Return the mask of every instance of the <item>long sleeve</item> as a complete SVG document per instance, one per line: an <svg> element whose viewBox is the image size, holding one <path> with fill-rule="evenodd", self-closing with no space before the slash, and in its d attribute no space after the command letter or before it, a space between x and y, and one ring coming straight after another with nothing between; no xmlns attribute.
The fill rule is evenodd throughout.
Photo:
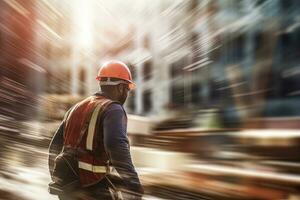
<svg viewBox="0 0 300 200"><path fill-rule="evenodd" d="M57 155L61 152L63 145L63 136L64 122L62 122L59 127L56 131L50 143L49 148L49 153L48 162L50 174L52 174L54 166L54 161Z"/></svg>
<svg viewBox="0 0 300 200"><path fill-rule="evenodd" d="M112 104L104 114L103 130L104 138L104 145L106 150L110 157L113 166L117 171L120 175L124 182L128 190L138 193L143 194L143 189L140 182L136 171L132 162L130 151L129 142L127 136L127 118L125 113L121 105L117 104Z"/></svg>
<svg viewBox="0 0 300 200"><path fill-rule="evenodd" d="M54 168L54 161L55 159L62 150L64 142L64 127L66 119L69 115L71 111L74 106L73 105L65 114L63 120L54 134L54 135L50 143L48 151L49 155L48 160L48 164L51 176Z"/></svg>

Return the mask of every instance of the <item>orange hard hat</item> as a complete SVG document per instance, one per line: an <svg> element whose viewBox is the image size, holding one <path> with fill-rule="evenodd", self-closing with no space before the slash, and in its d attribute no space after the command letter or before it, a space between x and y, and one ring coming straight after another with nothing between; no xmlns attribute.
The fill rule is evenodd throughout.
<svg viewBox="0 0 300 200"><path fill-rule="evenodd" d="M96 78L98 81L102 82L101 79L104 78L115 78L120 79L124 81L123 83L128 83L128 85L130 89L134 89L135 87L135 85L132 79L132 76L130 71L128 67L125 63L118 61L108 61L101 66L98 72L98 74ZM104 84L109 85L116 85L117 82L111 82L110 79Z"/></svg>

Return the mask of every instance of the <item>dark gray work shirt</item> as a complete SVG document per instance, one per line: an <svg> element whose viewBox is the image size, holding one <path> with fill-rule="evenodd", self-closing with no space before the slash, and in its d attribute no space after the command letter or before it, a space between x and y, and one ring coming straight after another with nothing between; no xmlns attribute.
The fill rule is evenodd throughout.
<svg viewBox="0 0 300 200"><path fill-rule="evenodd" d="M113 166L117 171L123 179L124 183L129 190L140 193L143 193L143 189L141 185L136 171L132 162L130 151L129 143L127 135L127 117L125 112L120 104L112 103L103 114L103 124L104 146L110 157ZM49 165L50 173L53 166L53 161L57 154L60 152L63 145L63 135L64 123L62 122L51 142L49 150L50 154L49 159ZM94 95L104 95L98 93Z"/></svg>

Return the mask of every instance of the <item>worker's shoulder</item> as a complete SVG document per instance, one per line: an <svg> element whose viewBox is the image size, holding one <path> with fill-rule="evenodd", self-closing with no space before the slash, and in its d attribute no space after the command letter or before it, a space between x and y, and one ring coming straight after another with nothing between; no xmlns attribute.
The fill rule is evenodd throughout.
<svg viewBox="0 0 300 200"><path fill-rule="evenodd" d="M78 106L85 104L91 101L95 101L96 99L101 102L98 102L104 106L105 104L104 112L104 116L107 113L124 113L126 114L124 109L122 105L119 102L109 99L102 95L97 94L88 97L77 103L75 106L77 105Z"/></svg>
<svg viewBox="0 0 300 200"><path fill-rule="evenodd" d="M125 112L124 109L121 104L115 101L112 101L107 107L106 112L123 112L121 113Z"/></svg>
<svg viewBox="0 0 300 200"><path fill-rule="evenodd" d="M123 107L120 103L116 102L112 102L110 105L109 104L105 110L104 110L102 118L105 119L109 119L111 121L112 119L117 121L120 120L127 119L127 115Z"/></svg>
<svg viewBox="0 0 300 200"><path fill-rule="evenodd" d="M83 99L82 99L76 103L75 103L73 107L83 106L88 103L92 101L95 97L96 96L92 95L87 97Z"/></svg>

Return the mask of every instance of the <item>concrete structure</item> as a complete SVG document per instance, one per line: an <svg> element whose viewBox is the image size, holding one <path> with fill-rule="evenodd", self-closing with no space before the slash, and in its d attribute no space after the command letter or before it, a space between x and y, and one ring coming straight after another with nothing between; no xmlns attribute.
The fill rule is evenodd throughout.
<svg viewBox="0 0 300 200"><path fill-rule="evenodd" d="M48 59L50 76L48 93L68 93L84 95L90 94L97 90L97 85L93 84L94 76L100 63L109 59L120 59L127 63L132 69L137 88L131 95L126 105L129 113L138 115L153 116L165 116L170 115L170 111L176 111L182 109L202 109L211 108L226 109L231 107L236 110L238 118L245 118L262 114L268 103L266 98L281 99L287 96L298 98L299 94L299 75L297 66L299 62L299 36L299 1L272 0L256 1L251 0L189 1L177 0L179 1L151 1L151 3L135 3L133 7L123 3L106 2L102 4L97 3L89 8L80 7L81 11L87 9L98 14L88 18L93 27L90 31L94 42L88 41L90 46L71 46L80 42L68 37L77 31L76 24L78 18L70 18L66 16L77 16L76 9L68 10L68 4L56 2L49 5L59 10L65 10L71 12L64 15L56 14L58 19L54 20L49 19L50 27L56 27L53 32L61 38L53 42L48 42L45 49L51 49ZM59 32L61 24L70 24L64 28ZM287 100L287 104L296 104L294 100ZM293 88L286 89L291 81ZM99 9L106 12L99 14ZM84 18L83 12L78 15ZM251 107L257 108L248 112ZM120 10L120 4L124 9ZM53 48L57 45L62 47Z"/></svg>
<svg viewBox="0 0 300 200"><path fill-rule="evenodd" d="M147 56L143 62L133 63L136 67L138 87L134 96L135 107L131 113L153 116L170 114L170 111L182 108L187 109L219 108L224 109L233 108L236 116L241 119L255 116L268 115L274 116L283 115L300 115L293 111L296 104L299 100L299 74L290 71L298 71L299 60L296 55L299 50L299 9L299 3L295 1L252 1L248 0L240 1L229 0L219 1L211 1L188 1L176 2L170 6L168 11L155 13L154 23L149 25L149 30L146 36L149 40L149 48L146 48ZM285 114L280 111L282 107L275 102L281 102L289 107ZM143 43L139 41L137 49L143 48ZM146 37L142 35L138 38Z"/></svg>

